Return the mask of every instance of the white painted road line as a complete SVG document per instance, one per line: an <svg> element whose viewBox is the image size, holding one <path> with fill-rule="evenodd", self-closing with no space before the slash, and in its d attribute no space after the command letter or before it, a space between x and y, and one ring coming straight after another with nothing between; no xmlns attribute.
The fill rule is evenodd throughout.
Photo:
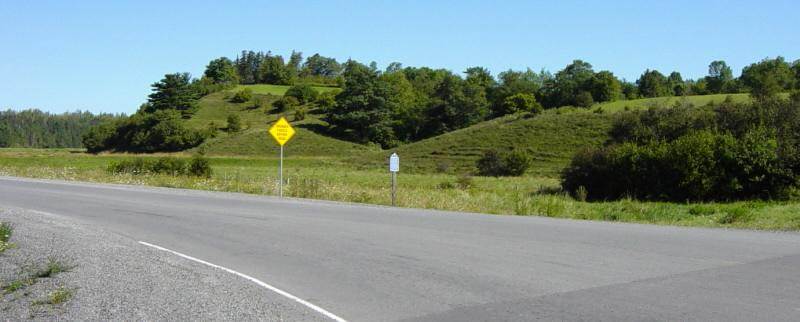
<svg viewBox="0 0 800 322"><path fill-rule="evenodd" d="M143 241L139 241L140 244L173 254L189 260L231 273L251 281L259 285L283 296L299 303L335 321L346 322L346 320L326 310L287 292L270 285L262 281L250 276L225 267L221 266L174 251L160 246L148 243Z"/></svg>

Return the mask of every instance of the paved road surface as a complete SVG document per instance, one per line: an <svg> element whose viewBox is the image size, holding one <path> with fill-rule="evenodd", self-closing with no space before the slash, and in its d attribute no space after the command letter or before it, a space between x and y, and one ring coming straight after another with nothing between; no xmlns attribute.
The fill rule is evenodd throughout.
<svg viewBox="0 0 800 322"><path fill-rule="evenodd" d="M184 190L34 180L0 177L0 207L24 208L58 214L135 239L158 245L244 273L284 290L351 321L436 320L458 321L583 320L738 320L753 321L800 320L800 234L682 228L524 217L478 215L366 206Z"/></svg>

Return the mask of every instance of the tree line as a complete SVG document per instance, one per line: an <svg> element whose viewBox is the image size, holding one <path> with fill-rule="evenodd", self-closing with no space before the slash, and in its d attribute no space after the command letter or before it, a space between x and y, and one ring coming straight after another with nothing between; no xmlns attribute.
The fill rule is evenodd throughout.
<svg viewBox="0 0 800 322"><path fill-rule="evenodd" d="M106 121L117 119L122 116L109 114L94 114L87 111L80 111L56 114L41 111L37 109L28 109L30 110L16 111L12 110L0 111L0 147L43 148L78 148L82 146L82 136L92 127Z"/></svg>
<svg viewBox="0 0 800 322"><path fill-rule="evenodd" d="M195 80L187 73L168 74L160 81L152 85L153 92L135 115L91 133L84 142L90 150L153 151L168 151L185 149L201 143L208 136L200 131L184 129L178 118L189 118L196 111L198 98L213 92L234 87L238 84L261 84L294 85L293 90L301 92L313 91L310 85L337 86L341 90L333 94L317 95L312 103L323 110L330 134L356 142L378 144L385 148L430 137L469 126L488 119L520 112L537 113L543 109L565 106L589 107L595 103L649 97L751 92L757 97L800 87L800 61L790 64L781 57L761 61L745 67L739 77L734 77L732 70L723 60L709 63L708 75L698 80L685 79L676 71L667 76L656 70L647 70L634 82L620 79L608 70L595 71L590 63L577 59L554 74L543 70L538 72L529 69L522 71L510 70L499 73L496 77L483 67L470 67L462 73L426 67L405 67L395 62L380 70L376 63L364 64L351 59L341 64L336 59L315 54L304 59L302 53L293 51L287 60L277 54L244 50L234 59L220 57L209 62L201 78ZM280 99L277 107L297 105Z"/></svg>

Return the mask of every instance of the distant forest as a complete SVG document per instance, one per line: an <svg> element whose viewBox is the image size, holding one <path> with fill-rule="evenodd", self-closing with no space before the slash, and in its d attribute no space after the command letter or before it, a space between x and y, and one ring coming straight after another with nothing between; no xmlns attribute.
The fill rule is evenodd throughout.
<svg viewBox="0 0 800 322"><path fill-rule="evenodd" d="M17 111L12 110L0 111L0 147L49 148L77 148L82 147L81 139L90 127L99 124L103 121L119 118L121 116L108 114L100 114L96 115L92 113L79 111L60 114L54 114L34 109L29 110Z"/></svg>

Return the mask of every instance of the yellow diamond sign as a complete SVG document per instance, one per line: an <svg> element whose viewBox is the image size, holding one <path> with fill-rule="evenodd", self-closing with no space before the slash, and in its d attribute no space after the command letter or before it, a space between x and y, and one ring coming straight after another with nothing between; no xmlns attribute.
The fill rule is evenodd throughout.
<svg viewBox="0 0 800 322"><path fill-rule="evenodd" d="M292 128L288 121L282 116L268 131L281 147L288 141L292 138L296 131Z"/></svg>

